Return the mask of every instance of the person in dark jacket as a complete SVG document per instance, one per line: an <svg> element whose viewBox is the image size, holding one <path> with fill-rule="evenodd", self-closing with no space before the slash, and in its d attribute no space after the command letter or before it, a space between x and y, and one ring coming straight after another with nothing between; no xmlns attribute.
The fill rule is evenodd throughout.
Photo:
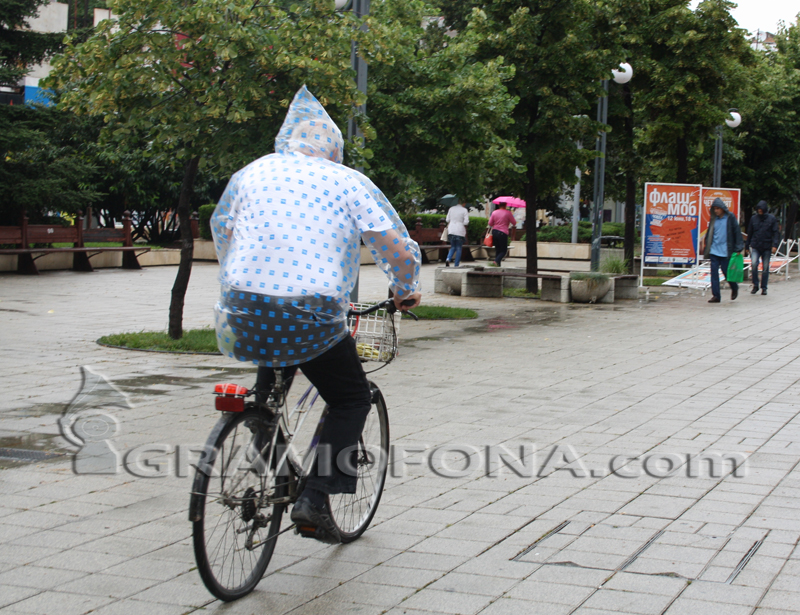
<svg viewBox="0 0 800 615"><path fill-rule="evenodd" d="M730 256L743 250L744 243L740 227L735 217L720 198L716 198L711 205L709 226L705 237L703 258L710 259L712 297L708 303L720 303L721 297L719 275L719 268L722 267L723 272L727 274ZM731 300L735 300L738 295L738 283L729 282L731 289Z"/></svg>
<svg viewBox="0 0 800 615"><path fill-rule="evenodd" d="M747 239L745 243L745 251L750 253L752 281L753 287L750 294L756 294L759 289L759 276L758 271L759 261L761 261L762 271L760 287L763 295L767 295L767 288L769 276L769 268L771 255L776 253L781 241L778 222L774 215L769 213L768 203L764 200L760 200L756 207L756 214L751 217L748 227Z"/></svg>

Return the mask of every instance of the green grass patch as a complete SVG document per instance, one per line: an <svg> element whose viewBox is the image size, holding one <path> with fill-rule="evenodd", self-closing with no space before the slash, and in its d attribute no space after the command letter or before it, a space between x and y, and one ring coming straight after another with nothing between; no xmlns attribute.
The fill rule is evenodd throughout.
<svg viewBox="0 0 800 615"><path fill-rule="evenodd" d="M643 277L643 285L646 286L660 286L660 285L672 278L662 277Z"/></svg>
<svg viewBox="0 0 800 615"><path fill-rule="evenodd" d="M503 297L519 298L534 299L539 299L541 291L534 293L529 292L526 288L503 288Z"/></svg>
<svg viewBox="0 0 800 615"><path fill-rule="evenodd" d="M97 340L99 344L133 349L166 352L218 353L215 330L209 328L184 331L183 338L174 341L166 332L136 332L115 334L104 336Z"/></svg>
<svg viewBox="0 0 800 615"><path fill-rule="evenodd" d="M438 306L420 305L412 310L415 315L420 319L428 319L432 320L443 319L472 319L477 318L478 314L474 310L463 308L457 308ZM403 319L409 319L412 317L404 315Z"/></svg>

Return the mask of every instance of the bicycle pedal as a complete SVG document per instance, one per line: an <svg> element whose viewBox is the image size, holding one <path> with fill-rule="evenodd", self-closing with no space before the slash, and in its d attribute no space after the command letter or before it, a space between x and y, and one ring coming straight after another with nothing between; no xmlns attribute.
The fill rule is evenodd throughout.
<svg viewBox="0 0 800 615"><path fill-rule="evenodd" d="M316 526L304 524L295 526L295 532L305 538L310 538L329 544L339 544L340 540L336 537L333 536L322 528Z"/></svg>

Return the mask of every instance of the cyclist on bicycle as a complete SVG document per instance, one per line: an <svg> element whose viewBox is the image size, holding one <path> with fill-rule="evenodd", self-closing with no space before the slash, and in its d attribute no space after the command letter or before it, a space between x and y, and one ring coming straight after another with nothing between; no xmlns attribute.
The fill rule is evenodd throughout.
<svg viewBox="0 0 800 615"><path fill-rule="evenodd" d="M290 515L295 524L317 528L314 537L327 542L339 542L339 536L327 505L327 494L355 492L356 476L338 469L338 454L356 445L371 405L371 392L346 323L349 297L358 276L362 239L387 277L398 309L406 310L420 304L419 282L420 252L386 197L366 176L341 164L344 144L341 132L315 97L304 86L296 94L275 142L276 153L259 158L234 174L212 216L211 227L220 264L221 295L214 312L219 349L227 356L259 365L257 391L269 391L274 379L273 368L286 368L288 380L298 364L330 408L319 443L329 447L332 472L327 477L313 470Z"/></svg>

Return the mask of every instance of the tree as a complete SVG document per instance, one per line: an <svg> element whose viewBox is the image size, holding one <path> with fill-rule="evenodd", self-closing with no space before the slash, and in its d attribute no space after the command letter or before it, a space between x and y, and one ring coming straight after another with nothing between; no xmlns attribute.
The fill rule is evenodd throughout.
<svg viewBox="0 0 800 615"><path fill-rule="evenodd" d="M523 168L514 162L518 153L512 141L501 134L510 126L516 100L508 93L505 82L513 77L514 70L497 57L482 61L476 57L479 40L474 29L451 30L427 17L433 9L420 0L401 2L387 0L373 4L374 23L370 31L378 46L368 55L369 67L368 118L375 137L370 142L369 175L399 209L414 210L421 204L426 209L435 207L438 198L452 192L466 202L473 202L498 189L497 176L522 172Z"/></svg>
<svg viewBox="0 0 800 615"><path fill-rule="evenodd" d="M190 228L190 203L197 173L213 165L221 176L273 150L272 143L295 91L305 83L311 84L315 94L335 115L344 115L357 100L349 62L351 36L356 35L355 19L333 13L333 3L317 0L285 8L286 3L275 0L254 3L250 0L115 0L107 3L119 20L101 22L93 35L83 42L68 38L64 55L54 61L52 84L62 92L61 107L83 114L103 116L106 122L101 135L102 143L125 150L136 148L141 138L147 142L147 155L154 160L183 170L177 209L181 232L181 261L172 292L168 332L172 338L181 338L184 297L191 273L193 243Z"/></svg>
<svg viewBox="0 0 800 615"><path fill-rule="evenodd" d="M475 3L467 28L474 28L481 41L478 58L501 58L516 69L513 78L508 83L509 92L519 99L508 134L521 152L520 162L527 167L523 175L505 174L506 190L523 196L527 203L530 222L526 228L527 273L538 274L537 243L534 213L542 204L543 198L558 194L564 184L573 184L575 166L583 168L595 152L578 148L577 143L590 125L597 127L586 115L599 93L600 82L621 60L612 50L601 48L594 26L598 14L593 4L585 0L537 0L533 2L509 0L495 3ZM528 278L528 290L535 292L539 286L535 278ZM463 11L454 10L449 13L457 20L463 19Z"/></svg>
<svg viewBox="0 0 800 615"><path fill-rule="evenodd" d="M38 15L39 7L49 4L49 0L3 0L0 4L0 86L16 86L29 71L31 66L40 63L59 48L64 35L57 33L41 33L29 31L28 21Z"/></svg>
<svg viewBox="0 0 800 615"><path fill-rule="evenodd" d="M800 25L796 23L781 29L776 37L777 51L762 51L758 53L758 65L751 70L759 79L758 86L741 105L742 123L726 143L725 160L731 162L724 167L724 176L731 178L731 184L742 188L742 200L748 220L755 203L764 198L775 208L788 203L789 212L785 230L787 239L793 233L800 193L800 84Z"/></svg>
<svg viewBox="0 0 800 615"><path fill-rule="evenodd" d="M41 221L50 213L62 212L73 213L97 196L80 184L82 179L91 169L81 154L71 132L69 117L50 109L25 105L0 105L0 193L4 194L0 206L0 224L18 224L21 212L25 210L34 221ZM0 3L0 86L16 87L33 65L41 63L60 48L63 34L33 32L28 29L27 22L37 15L40 6L47 4L46 0L8 0Z"/></svg>
<svg viewBox="0 0 800 615"><path fill-rule="evenodd" d="M749 86L745 68L754 63L754 56L730 12L735 5L727 0L704 0L694 12L689 9L687 0L658 0L651 3L651 18L642 22L647 25L636 51L636 86L639 134L636 144L645 160L650 181L676 181L680 183L710 183L698 171L699 165L690 164L692 155L705 155L707 143L713 143L714 128L723 123L730 107L736 107Z"/></svg>

